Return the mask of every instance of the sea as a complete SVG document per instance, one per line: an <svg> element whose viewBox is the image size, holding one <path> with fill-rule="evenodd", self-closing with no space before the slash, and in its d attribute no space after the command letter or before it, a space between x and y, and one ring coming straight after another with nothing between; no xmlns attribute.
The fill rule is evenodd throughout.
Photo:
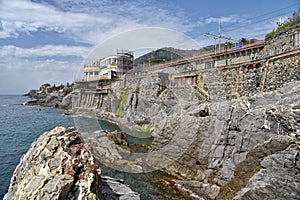
<svg viewBox="0 0 300 200"><path fill-rule="evenodd" d="M2 200L9 187L10 180L15 169L20 160L21 156L26 153L32 143L39 135L56 127L59 126L69 127L74 125L73 117L64 115L64 111L47 107L33 106L25 106L24 103L30 100L29 97L18 95L0 95L0 177L1 181L0 186L0 198Z"/></svg>
<svg viewBox="0 0 300 200"><path fill-rule="evenodd" d="M77 120L74 116L64 115L64 110L38 106L30 106L23 104L31 99L27 96L15 95L0 95L0 180L0 198L2 200L8 189L11 177L23 154L25 154L34 140L43 133L52 129L58 126L68 127L75 126ZM107 168L106 166L101 166L102 174L115 178L124 180L125 184L130 186L132 190L139 193L142 200L173 199L185 199L176 190L172 191L173 186L168 184L169 189L164 185L162 180L172 180L173 177L160 171L154 171L150 173L142 174L134 174L116 171L116 170ZM99 120L102 129L111 130L119 129L113 124ZM91 126L94 120L89 121L89 118L84 118L85 122L81 117L80 121L89 126ZM134 137L129 140L134 141Z"/></svg>

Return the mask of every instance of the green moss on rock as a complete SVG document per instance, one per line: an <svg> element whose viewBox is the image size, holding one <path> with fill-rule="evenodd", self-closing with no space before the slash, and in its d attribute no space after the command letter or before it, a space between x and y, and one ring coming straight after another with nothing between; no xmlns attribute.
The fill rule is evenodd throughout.
<svg viewBox="0 0 300 200"><path fill-rule="evenodd" d="M116 116L120 117L124 117L125 113L124 112L124 106L128 98L129 90L130 89L126 89L121 96L119 103L118 108L116 112Z"/></svg>

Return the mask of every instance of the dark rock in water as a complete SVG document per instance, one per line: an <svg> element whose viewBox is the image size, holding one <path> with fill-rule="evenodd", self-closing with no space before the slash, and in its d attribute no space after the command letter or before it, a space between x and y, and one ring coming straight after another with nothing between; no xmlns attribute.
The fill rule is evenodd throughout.
<svg viewBox="0 0 300 200"><path fill-rule="evenodd" d="M29 95L33 100L28 101L25 105L38 105L42 106L51 107L68 110L72 108L72 99L74 92L72 92L66 95L66 96L62 93L55 91L57 92L49 93L51 94L39 93L32 93L34 94L29 93Z"/></svg>
<svg viewBox="0 0 300 200"><path fill-rule="evenodd" d="M26 101L25 105L36 105L38 101L39 100L31 100L27 102Z"/></svg>
<svg viewBox="0 0 300 200"><path fill-rule="evenodd" d="M133 151L131 152L143 153L147 153L147 152L149 148L149 146L145 144L142 144L134 143L129 145L131 150Z"/></svg>
<svg viewBox="0 0 300 200"><path fill-rule="evenodd" d="M69 111L64 112L64 115L70 116L68 115L73 115L74 114L71 110Z"/></svg>

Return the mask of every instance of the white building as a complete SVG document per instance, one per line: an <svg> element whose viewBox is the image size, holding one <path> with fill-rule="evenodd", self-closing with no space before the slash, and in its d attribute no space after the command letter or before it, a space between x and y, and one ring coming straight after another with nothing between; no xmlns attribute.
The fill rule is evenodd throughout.
<svg viewBox="0 0 300 200"><path fill-rule="evenodd" d="M99 60L95 62L91 65L85 65L84 68L84 80L87 81L92 81L104 79L112 79L120 76L126 73L133 68L133 53L132 51L122 50L117 50L117 55L114 55L108 56Z"/></svg>

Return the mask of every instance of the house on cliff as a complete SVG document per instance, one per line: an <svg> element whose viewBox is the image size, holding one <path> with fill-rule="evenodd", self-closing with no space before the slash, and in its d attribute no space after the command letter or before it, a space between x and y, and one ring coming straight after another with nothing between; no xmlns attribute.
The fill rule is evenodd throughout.
<svg viewBox="0 0 300 200"><path fill-rule="evenodd" d="M94 62L90 65L84 65L84 75L82 79L75 82L79 85L79 88L86 89L94 90L101 87L109 85L116 80L133 68L133 52L131 51L125 50L117 50L117 54L108 56L100 59Z"/></svg>

